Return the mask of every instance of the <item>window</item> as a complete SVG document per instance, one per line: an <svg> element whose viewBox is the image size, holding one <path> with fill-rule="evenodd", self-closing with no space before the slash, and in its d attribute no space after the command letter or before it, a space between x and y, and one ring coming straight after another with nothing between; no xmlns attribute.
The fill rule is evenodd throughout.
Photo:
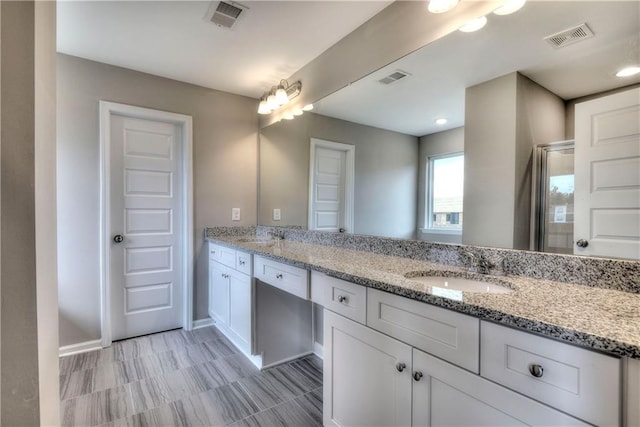
<svg viewBox="0 0 640 427"><path fill-rule="evenodd" d="M464 172L464 155L459 153L428 157L427 205L426 228L430 231L439 231L461 233L463 224L463 194Z"/></svg>

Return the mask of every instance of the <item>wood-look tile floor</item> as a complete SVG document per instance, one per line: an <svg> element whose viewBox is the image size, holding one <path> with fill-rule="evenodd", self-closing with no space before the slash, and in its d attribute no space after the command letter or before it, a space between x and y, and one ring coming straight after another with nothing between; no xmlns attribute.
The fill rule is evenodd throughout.
<svg viewBox="0 0 640 427"><path fill-rule="evenodd" d="M217 426L221 425L246 426L322 426L322 361L313 355L262 371L257 369L223 336L213 326L192 331L175 330L117 342L105 349L60 358L60 374L61 417L63 426Z"/></svg>

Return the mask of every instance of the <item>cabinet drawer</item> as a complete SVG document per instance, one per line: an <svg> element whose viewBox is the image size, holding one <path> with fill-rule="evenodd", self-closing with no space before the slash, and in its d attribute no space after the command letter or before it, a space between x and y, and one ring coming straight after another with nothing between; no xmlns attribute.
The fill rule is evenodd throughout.
<svg viewBox="0 0 640 427"><path fill-rule="evenodd" d="M236 250L220 245L209 243L209 259L220 263L231 268L236 268Z"/></svg>
<svg viewBox="0 0 640 427"><path fill-rule="evenodd" d="M620 360L615 358L498 325L483 321L481 325L481 375L487 378L596 425L620 425Z"/></svg>
<svg viewBox="0 0 640 427"><path fill-rule="evenodd" d="M286 264L264 258L259 256L254 256L254 276L260 280L266 283L292 294L304 299L309 299L309 286L308 271L303 269Z"/></svg>
<svg viewBox="0 0 640 427"><path fill-rule="evenodd" d="M251 275L252 266L251 259L251 255L240 251L236 251L236 267L235 265L236 270L245 274Z"/></svg>
<svg viewBox="0 0 640 427"><path fill-rule="evenodd" d="M330 310L363 324L366 324L366 287L335 278L312 270L311 276L312 300Z"/></svg>
<svg viewBox="0 0 640 427"><path fill-rule="evenodd" d="M373 289L367 289L367 325L382 332L392 336L428 353L435 355L475 373L479 373L479 320L475 318L421 302L394 295Z"/></svg>

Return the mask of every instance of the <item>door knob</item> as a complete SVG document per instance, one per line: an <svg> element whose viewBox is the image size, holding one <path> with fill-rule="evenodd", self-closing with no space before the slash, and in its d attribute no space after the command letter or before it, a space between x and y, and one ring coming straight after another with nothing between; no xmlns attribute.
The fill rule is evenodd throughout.
<svg viewBox="0 0 640 427"><path fill-rule="evenodd" d="M120 243L123 242L124 238L122 235L118 234L113 237L113 241L116 243Z"/></svg>
<svg viewBox="0 0 640 427"><path fill-rule="evenodd" d="M584 239L579 239L576 243L577 246L581 248L586 248L588 245L588 241Z"/></svg>

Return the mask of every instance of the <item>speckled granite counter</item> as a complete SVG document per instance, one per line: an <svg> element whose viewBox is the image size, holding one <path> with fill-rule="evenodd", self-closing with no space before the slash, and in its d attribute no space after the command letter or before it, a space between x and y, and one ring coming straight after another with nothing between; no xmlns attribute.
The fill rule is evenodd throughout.
<svg viewBox="0 0 640 427"><path fill-rule="evenodd" d="M433 262L297 241L287 240L267 244L244 241L247 237L227 232L207 239L217 243L230 246L300 267L315 270L365 286L382 290L488 320L514 327L580 346L617 355L640 359L640 294L520 276L482 276L482 280L495 282L513 289L511 293L495 294L463 292L460 300L434 295L430 287L414 280L405 278L405 273L423 271L462 277L478 277L462 268Z"/></svg>

